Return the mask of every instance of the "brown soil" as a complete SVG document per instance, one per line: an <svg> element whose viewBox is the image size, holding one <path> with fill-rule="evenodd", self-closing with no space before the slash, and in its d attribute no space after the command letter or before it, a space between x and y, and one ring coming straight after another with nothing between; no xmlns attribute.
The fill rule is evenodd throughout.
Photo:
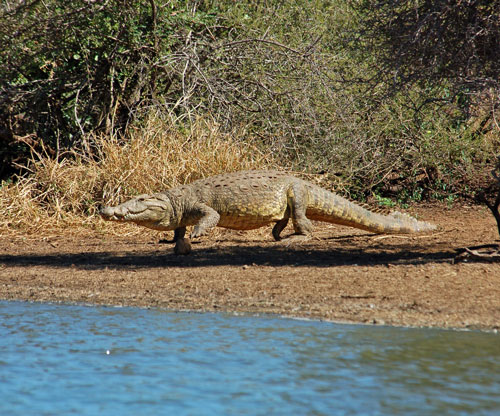
<svg viewBox="0 0 500 416"><path fill-rule="evenodd" d="M411 211L420 218L440 225L442 230L430 235L400 236L380 236L349 228L317 224L314 239L290 245L285 241L277 243L271 240L270 229L263 233L222 231L203 238L188 256L173 255L172 245L158 244L159 234L141 230L137 235L118 236L108 231L61 232L50 236L23 236L4 233L0 237L0 298L37 301L78 302L97 304L150 306L176 309L279 313L283 315L353 322L411 326L436 326L497 330L500 325L500 263L476 262L452 263L457 248L494 242L498 238L495 220L485 208L474 206L462 206L449 209L442 206L421 206Z"/></svg>

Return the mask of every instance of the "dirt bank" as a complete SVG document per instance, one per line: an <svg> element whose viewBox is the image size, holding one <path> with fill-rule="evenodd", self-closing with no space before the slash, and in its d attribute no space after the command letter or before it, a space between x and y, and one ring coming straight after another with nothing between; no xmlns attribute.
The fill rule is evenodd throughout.
<svg viewBox="0 0 500 416"><path fill-rule="evenodd" d="M38 301L77 302L100 304L152 306L177 309L261 312L343 321L397 325L495 329L500 327L500 263L484 263L470 262L455 264L451 262L457 248L494 242L498 237L494 220L485 208L473 206L462 206L449 209L442 206L420 207L411 210L420 218L440 225L443 229L431 235L415 236L379 236L349 228L324 225L316 225L315 238L297 245L287 246L286 242L274 243L268 229L265 233L224 231L203 238L198 244L193 244L193 253L188 256L177 256L172 253L172 246L158 243L160 234L143 230L137 235L117 236L110 232L68 230L40 236L23 236L5 232L0 236L0 298Z"/></svg>

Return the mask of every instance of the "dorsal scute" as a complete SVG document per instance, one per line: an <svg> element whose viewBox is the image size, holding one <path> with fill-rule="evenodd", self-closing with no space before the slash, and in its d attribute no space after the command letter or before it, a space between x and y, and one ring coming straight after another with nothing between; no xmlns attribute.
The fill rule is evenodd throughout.
<svg viewBox="0 0 500 416"><path fill-rule="evenodd" d="M387 207L381 206L375 206L365 203L360 203L354 202L354 203L359 205L369 211L373 213L374 213L386 216L390 216L394 211L393 211Z"/></svg>
<svg viewBox="0 0 500 416"><path fill-rule="evenodd" d="M403 213L399 211L393 211L389 214L394 218L399 219L404 221L408 221L408 220L412 221L416 221L418 220L414 217L406 213Z"/></svg>

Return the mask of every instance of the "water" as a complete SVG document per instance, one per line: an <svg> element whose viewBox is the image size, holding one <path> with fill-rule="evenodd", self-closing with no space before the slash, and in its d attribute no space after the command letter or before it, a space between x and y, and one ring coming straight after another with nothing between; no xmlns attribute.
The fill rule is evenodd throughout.
<svg viewBox="0 0 500 416"><path fill-rule="evenodd" d="M489 333L359 326L275 318L210 314L181 313L133 308L115 308L9 302L0 302L0 415L278 415L470 415L500 415L500 336Z"/></svg>

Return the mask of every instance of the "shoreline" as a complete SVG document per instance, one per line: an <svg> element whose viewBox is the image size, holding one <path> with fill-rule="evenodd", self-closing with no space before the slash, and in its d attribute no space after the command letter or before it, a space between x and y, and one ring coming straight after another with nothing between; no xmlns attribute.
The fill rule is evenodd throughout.
<svg viewBox="0 0 500 416"><path fill-rule="evenodd" d="M260 312L256 311L251 312L247 311L225 310L172 309L158 306L144 306L123 304L121 305L114 304L96 303L73 301L14 299L8 299L0 298L0 301L7 302L15 302L35 304L43 304L67 306L95 307L112 308L132 308L161 311L169 313L178 313L201 314L209 313L218 314L223 314L236 317L240 316L260 318L271 318L286 319L309 322L328 323L336 325L371 326L406 329L428 329L463 332L482 332L495 334L499 334L499 328L495 327L491 328L475 327L448 327L421 325L420 326L410 325L388 324L381 322L365 322L319 318L281 314L279 313Z"/></svg>
<svg viewBox="0 0 500 416"><path fill-rule="evenodd" d="M117 306L134 306L178 310L257 314L269 314L291 318L322 320L337 323L481 330L494 332L500 328L500 263L470 262L452 264L456 249L495 241L498 237L494 219L483 207L467 206L449 208L441 206L415 207L419 218L438 224L443 231L426 235L375 235L350 228L316 224L314 238L299 244L289 245L272 241L269 229L261 232L241 232L219 231L193 244L193 252L187 256L173 255L173 246L157 243L165 235L134 228L134 234L118 235L107 229L96 231L61 230L46 236L0 235L0 298L6 300L32 301Z"/></svg>

